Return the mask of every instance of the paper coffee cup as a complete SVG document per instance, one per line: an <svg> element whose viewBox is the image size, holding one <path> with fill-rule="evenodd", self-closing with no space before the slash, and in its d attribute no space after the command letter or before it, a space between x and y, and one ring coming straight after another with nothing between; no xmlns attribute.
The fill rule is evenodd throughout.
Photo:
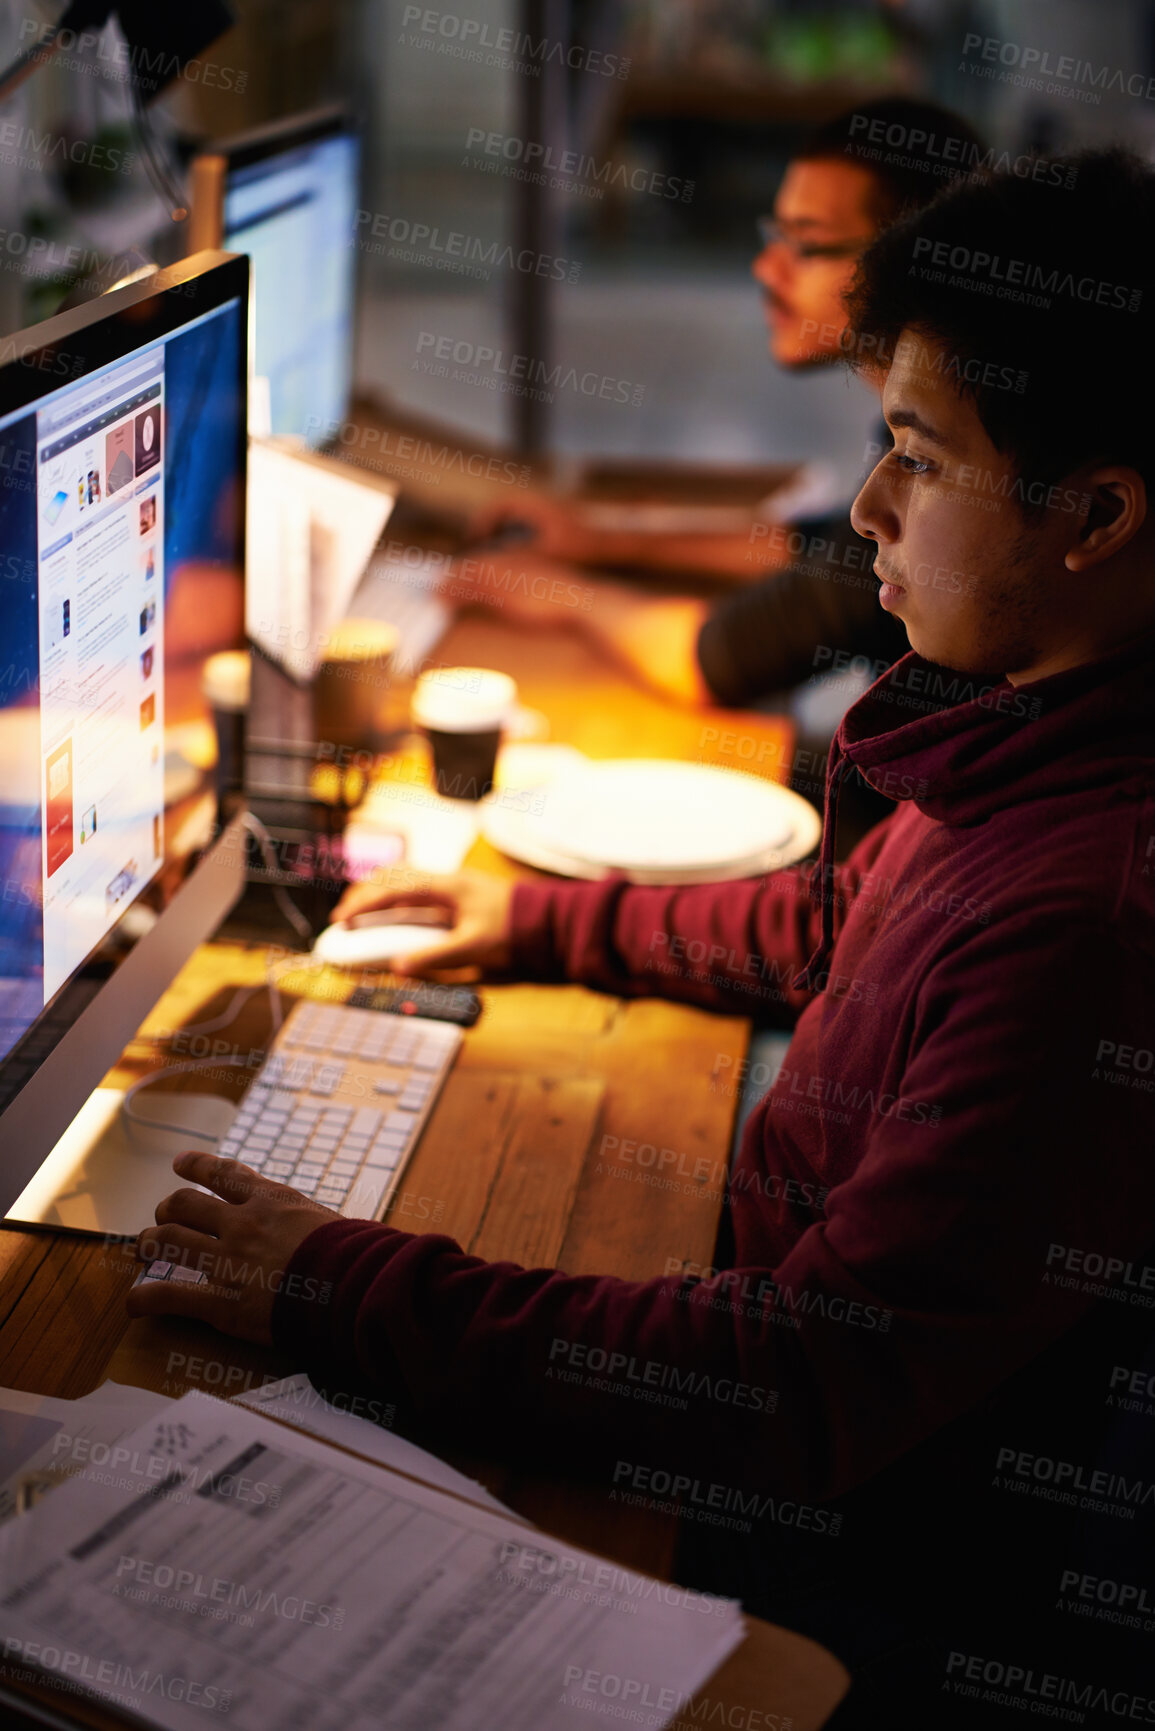
<svg viewBox="0 0 1155 1731"><path fill-rule="evenodd" d="M226 651L210 655L203 665L201 685L202 693L212 712L217 744L216 782L218 799L218 819L223 824L229 814L227 809L230 799L244 787L246 722L251 692L251 661L248 652Z"/></svg>
<svg viewBox="0 0 1155 1731"><path fill-rule="evenodd" d="M411 706L412 721L426 734L432 751L435 786L444 797L478 800L491 790L497 754L505 726L518 696L516 684L509 676L492 670L474 667L434 668L421 676L414 689Z"/></svg>
<svg viewBox="0 0 1155 1731"><path fill-rule="evenodd" d="M317 740L355 749L380 745L386 733L382 718L390 683L390 665L400 637L397 628L382 621L347 619L335 628L327 639L314 683L314 713Z"/></svg>

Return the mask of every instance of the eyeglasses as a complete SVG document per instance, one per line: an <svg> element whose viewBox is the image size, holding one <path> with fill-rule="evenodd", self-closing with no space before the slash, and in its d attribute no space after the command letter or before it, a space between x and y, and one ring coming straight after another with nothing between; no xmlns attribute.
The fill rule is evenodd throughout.
<svg viewBox="0 0 1155 1731"><path fill-rule="evenodd" d="M800 240L787 234L772 216L762 216L757 219L757 229L763 249L778 245L786 248L799 263L820 260L840 260L857 256L870 245L874 237L868 236L840 242L822 243Z"/></svg>

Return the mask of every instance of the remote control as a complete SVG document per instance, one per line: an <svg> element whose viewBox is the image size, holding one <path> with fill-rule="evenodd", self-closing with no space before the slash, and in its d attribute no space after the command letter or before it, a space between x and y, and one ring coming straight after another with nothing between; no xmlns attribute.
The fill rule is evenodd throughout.
<svg viewBox="0 0 1155 1731"><path fill-rule="evenodd" d="M359 988L352 993L347 1001L350 1007L370 1009L386 1013L418 1016L447 1021L465 1027L473 1027L481 1013L481 1000L477 994L466 988L414 982L406 987Z"/></svg>

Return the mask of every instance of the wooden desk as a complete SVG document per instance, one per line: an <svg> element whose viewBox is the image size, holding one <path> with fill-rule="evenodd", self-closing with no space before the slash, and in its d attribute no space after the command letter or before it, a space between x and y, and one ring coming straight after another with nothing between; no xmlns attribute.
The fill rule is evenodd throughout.
<svg viewBox="0 0 1155 1731"><path fill-rule="evenodd" d="M391 1210L391 1223L411 1230L447 1232L476 1254L638 1279L664 1272L672 1261L710 1261L721 1199L718 1177L663 1190L615 1176L608 1138L628 1138L685 1153L685 1170L701 1155L720 1176L732 1133L733 1100L708 1088L708 1077L745 1055L747 1023L657 1001L625 1002L580 988L515 985L485 987L483 1020L470 1033ZM8 1229L0 1238L0 1384L65 1398L85 1394L107 1376L175 1396L191 1388L226 1395L297 1368L274 1355L185 1322L127 1322L122 1304L136 1268L124 1249L89 1240ZM487 618L460 621L442 644L439 659L503 667L518 679L523 700L546 711L555 735L597 756L621 752L718 760L716 718L675 708L627 683L574 634L521 634ZM672 1519L606 1503L601 1493L546 1475L519 1475L453 1449L450 1458L550 1532L648 1573L669 1574L676 1534ZM749 1640L708 1685L708 1698L745 1712L728 1723L774 1726L773 1712L800 1731L823 1724L846 1688L846 1673L829 1654L791 1633L751 1620ZM236 986L264 981L264 950L256 945L215 943L199 950L152 1012L109 1080L124 1085L165 1061L161 1037L221 1013ZM268 995L258 992L215 1037L243 1053L263 1048L269 1033ZM770 742L766 763L788 756L788 725L779 718L726 714L726 725ZM285 1001L329 983L343 995L347 982L313 975L281 978ZM239 1096L245 1072L223 1068L213 1088ZM479 843L475 861L504 870L515 869ZM203 1073L172 1086L205 1086Z"/></svg>

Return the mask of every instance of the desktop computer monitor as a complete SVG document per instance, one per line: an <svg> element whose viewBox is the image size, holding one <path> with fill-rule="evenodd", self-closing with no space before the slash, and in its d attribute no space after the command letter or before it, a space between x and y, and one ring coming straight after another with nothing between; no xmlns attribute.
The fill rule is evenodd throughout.
<svg viewBox="0 0 1155 1731"><path fill-rule="evenodd" d="M213 930L244 888L244 849L238 824L216 835L215 735L201 684L209 656L244 644L244 595L248 260L205 252L0 343L0 747L0 1206L10 1210L193 949ZM82 1211L67 1218L49 1211L51 1224L101 1225Z"/></svg>
<svg viewBox="0 0 1155 1731"><path fill-rule="evenodd" d="M252 369L258 396L268 386L268 426L254 420L254 430L302 437L313 448L326 442L331 428L347 416L352 384L355 296L355 234L359 172L359 139L346 111L328 108L223 141L193 161L190 236L193 247L218 246L249 255L252 265L253 320Z"/></svg>

